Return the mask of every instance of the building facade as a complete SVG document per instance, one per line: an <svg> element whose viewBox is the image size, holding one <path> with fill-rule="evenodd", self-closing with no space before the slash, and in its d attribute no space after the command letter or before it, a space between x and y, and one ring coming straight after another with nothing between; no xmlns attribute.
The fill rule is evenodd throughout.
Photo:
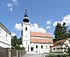
<svg viewBox="0 0 70 57"><path fill-rule="evenodd" d="M24 18L22 24L22 43L25 48L27 54L28 53L32 54L32 53L34 54L37 53L35 54L40 53L49 53L50 51L50 46L52 46L53 45L52 36L48 33L34 32L30 32L30 25L27 13L27 9L25 9L25 13Z"/></svg>
<svg viewBox="0 0 70 57"><path fill-rule="evenodd" d="M52 47L53 48L51 48L53 53L64 53L68 52L68 48L70 48L70 38L65 39L61 40L60 40L55 43Z"/></svg>
<svg viewBox="0 0 70 57"><path fill-rule="evenodd" d="M9 30L0 22L0 47L7 48L11 48L11 34Z"/></svg>

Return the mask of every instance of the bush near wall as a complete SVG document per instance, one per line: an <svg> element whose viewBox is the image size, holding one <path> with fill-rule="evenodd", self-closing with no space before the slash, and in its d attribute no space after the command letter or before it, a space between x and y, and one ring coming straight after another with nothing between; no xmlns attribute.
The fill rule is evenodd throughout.
<svg viewBox="0 0 70 57"><path fill-rule="evenodd" d="M57 55L53 54L49 54L49 55L44 56L46 57L55 57Z"/></svg>
<svg viewBox="0 0 70 57"><path fill-rule="evenodd" d="M70 57L70 55L66 54L60 54L62 55L58 54L59 55L54 54L50 54L45 56L46 57Z"/></svg>
<svg viewBox="0 0 70 57"><path fill-rule="evenodd" d="M25 48L24 47L20 47L20 45L16 45L15 48L17 50L24 50L25 52Z"/></svg>

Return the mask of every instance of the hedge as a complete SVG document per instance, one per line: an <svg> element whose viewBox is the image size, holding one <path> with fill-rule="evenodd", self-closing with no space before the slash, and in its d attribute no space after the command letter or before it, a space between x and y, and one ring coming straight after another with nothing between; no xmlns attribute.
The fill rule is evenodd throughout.
<svg viewBox="0 0 70 57"><path fill-rule="evenodd" d="M68 54L57 54L59 55L54 54L50 54L45 56L46 57L70 57L70 55Z"/></svg>

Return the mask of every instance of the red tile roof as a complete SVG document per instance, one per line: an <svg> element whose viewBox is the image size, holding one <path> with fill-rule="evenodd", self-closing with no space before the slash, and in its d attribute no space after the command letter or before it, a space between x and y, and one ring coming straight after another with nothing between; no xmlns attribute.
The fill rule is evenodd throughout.
<svg viewBox="0 0 70 57"><path fill-rule="evenodd" d="M60 40L55 43L55 45L60 45L65 44L63 43L67 40L65 39L61 40Z"/></svg>
<svg viewBox="0 0 70 57"><path fill-rule="evenodd" d="M46 37L51 38L52 37L49 33L45 33L37 32L30 32L30 36L33 37Z"/></svg>
<svg viewBox="0 0 70 57"><path fill-rule="evenodd" d="M44 39L34 38L30 38L30 41L33 43L53 43L52 39Z"/></svg>

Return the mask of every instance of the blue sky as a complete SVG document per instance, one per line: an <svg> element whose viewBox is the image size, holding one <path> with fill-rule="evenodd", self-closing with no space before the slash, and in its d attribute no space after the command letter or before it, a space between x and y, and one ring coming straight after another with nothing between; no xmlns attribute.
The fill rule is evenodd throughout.
<svg viewBox="0 0 70 57"><path fill-rule="evenodd" d="M28 17L30 21L31 25L31 31L35 31L36 29L37 32L41 32L40 31L44 33L50 32L52 35L53 37L53 33L56 23L58 22L62 22L60 23L65 22L66 22L66 23L68 27L69 30L70 28L70 0L0 0L0 22L2 22L11 32L15 34L19 37L21 36L21 32L19 31L21 31L20 27L21 29L21 25L20 22L21 24L24 16L24 11L26 7L28 10Z"/></svg>

